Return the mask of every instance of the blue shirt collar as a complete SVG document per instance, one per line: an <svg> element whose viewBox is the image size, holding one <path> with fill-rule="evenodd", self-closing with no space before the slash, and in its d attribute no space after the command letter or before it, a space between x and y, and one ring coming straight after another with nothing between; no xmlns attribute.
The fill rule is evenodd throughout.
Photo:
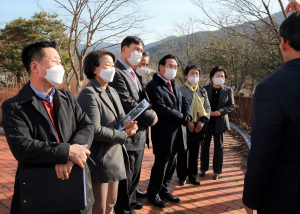
<svg viewBox="0 0 300 214"><path fill-rule="evenodd" d="M132 71L132 68L127 64L120 58L118 59L121 64L130 72Z"/></svg>
<svg viewBox="0 0 300 214"><path fill-rule="evenodd" d="M54 86L52 90L51 90L49 95L46 94L39 91L32 86L30 82L30 86L37 96L51 103L52 103L53 98L55 93L55 88Z"/></svg>

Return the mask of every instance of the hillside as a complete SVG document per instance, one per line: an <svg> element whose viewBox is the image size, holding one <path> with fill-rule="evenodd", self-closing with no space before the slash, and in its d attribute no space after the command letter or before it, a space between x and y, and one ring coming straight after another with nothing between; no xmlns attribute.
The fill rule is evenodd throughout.
<svg viewBox="0 0 300 214"><path fill-rule="evenodd" d="M175 52L177 49L180 53L180 48L184 47L183 46L182 42L182 38L174 36L170 36L161 40L147 44L144 48L145 51L150 52L150 56L152 56L151 61L152 64L157 64L158 60L159 59L163 56L171 52L168 43L171 43L175 44ZM186 35L186 39L189 39L189 37L193 36L196 42L197 41L205 40L207 39L209 35L221 35L225 32L221 29L218 30L212 31L201 31L197 32L192 35ZM114 44L106 42L101 42L101 43L97 45L96 49L107 48L105 49L109 50L115 54L117 58L120 56L121 48L120 49L120 44L112 46ZM276 23L279 24L284 20L284 17L281 11L272 15ZM238 25L234 27L236 28L241 28L246 26L250 24L248 23L244 23L243 25ZM80 43L78 47L80 48L78 49L83 49L85 45L86 44ZM95 48L91 47L90 47L88 51L91 51ZM257 21L259 20L251 22L252 23L257 23L260 21ZM264 18L267 19L269 18Z"/></svg>

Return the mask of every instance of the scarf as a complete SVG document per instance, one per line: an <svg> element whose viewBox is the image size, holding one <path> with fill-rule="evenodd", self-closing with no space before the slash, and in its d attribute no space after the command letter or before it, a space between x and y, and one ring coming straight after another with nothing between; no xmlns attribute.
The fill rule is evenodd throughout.
<svg viewBox="0 0 300 214"><path fill-rule="evenodd" d="M199 117L207 116L207 114L203 106L203 105L202 101L197 93L198 85L198 83L194 85L189 84L186 80L185 84L193 93L193 99L191 105L192 115L193 113L193 118L192 122L197 122L197 115L198 113Z"/></svg>

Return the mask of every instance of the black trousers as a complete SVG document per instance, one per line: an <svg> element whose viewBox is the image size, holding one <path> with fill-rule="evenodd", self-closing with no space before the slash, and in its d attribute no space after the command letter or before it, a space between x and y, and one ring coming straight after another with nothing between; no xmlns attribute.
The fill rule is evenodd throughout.
<svg viewBox="0 0 300 214"><path fill-rule="evenodd" d="M200 141L198 142L187 143L187 148L186 152L183 148L178 151L177 161L177 165L176 169L177 173L177 177L181 180L185 180L188 175L190 180L191 179L196 179L196 178L198 174L198 162L200 145Z"/></svg>
<svg viewBox="0 0 300 214"><path fill-rule="evenodd" d="M213 166L213 170L215 174L221 174L222 172L223 158L224 138L225 133L224 132L216 133L215 130L216 130L215 123L209 123L208 127L206 131L204 140L201 145L201 158L200 156L201 164L201 171L207 171L209 167L209 159L210 147L212 136L214 136L214 149Z"/></svg>
<svg viewBox="0 0 300 214"><path fill-rule="evenodd" d="M173 144L172 152L168 151L165 153L170 155L162 155L154 154L155 158L154 164L151 170L151 172L149 184L147 190L148 198L153 199L154 199L158 198L160 193L170 193L170 191L171 185L170 185L172 177L176 169L177 155L179 148L184 148L183 143L182 133L181 128L178 132Z"/></svg>
<svg viewBox="0 0 300 214"><path fill-rule="evenodd" d="M127 179L123 180L119 182L118 195L116 204L114 208L116 214L132 213L136 213L133 209L133 207L136 203L136 190L138 186L140 178L142 162L144 153L144 149L139 151L127 151L129 159L130 167L130 173L127 173Z"/></svg>

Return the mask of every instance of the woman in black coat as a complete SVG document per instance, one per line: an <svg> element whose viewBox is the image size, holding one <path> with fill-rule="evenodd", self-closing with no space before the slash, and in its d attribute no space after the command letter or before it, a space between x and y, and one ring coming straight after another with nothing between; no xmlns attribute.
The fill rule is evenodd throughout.
<svg viewBox="0 0 300 214"><path fill-rule="evenodd" d="M214 174L213 176L214 180L218 179L220 174L222 173L223 158L223 154L225 131L230 130L228 115L234 108L234 101L233 92L231 88L227 86L224 86L225 80L227 76L227 71L221 66L215 66L210 73L210 78L213 83L204 87L207 92L211 107L210 119L207 125L205 134L205 138L201 147L201 168L200 177L204 176L209 167L209 153L212 136L214 136L214 147L213 168Z"/></svg>
<svg viewBox="0 0 300 214"><path fill-rule="evenodd" d="M189 124L187 128L187 151L182 150L178 152L177 167L176 169L180 184L183 185L186 183L186 177L188 176L190 181L196 185L200 185L200 181L197 179L198 171L198 159L199 155L200 143L204 138L204 128L205 121L209 120L210 114L210 106L206 91L204 88L198 85L200 75L201 71L200 67L195 65L189 65L185 68L184 73L185 77L187 80L185 84L179 87L179 89L187 100L192 109L193 115L193 120ZM187 152L189 157L187 162Z"/></svg>

